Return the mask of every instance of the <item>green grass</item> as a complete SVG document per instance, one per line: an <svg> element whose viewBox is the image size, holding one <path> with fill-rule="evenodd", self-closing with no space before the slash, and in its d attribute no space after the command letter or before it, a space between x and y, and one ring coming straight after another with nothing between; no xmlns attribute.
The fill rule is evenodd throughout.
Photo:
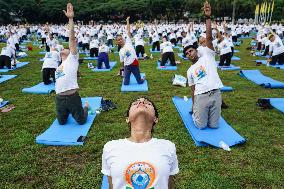
<svg viewBox="0 0 284 189"><path fill-rule="evenodd" d="M83 146L65 147L52 147L35 144L35 138L49 127L55 118L55 111L54 94L48 95L41 95L25 94L21 92L22 88L32 86L41 81L41 63L37 60L44 56L38 54L39 49L34 47L34 51L29 52L29 57L20 61L31 61L29 65L9 73L19 76L0 85L0 96L12 102L16 107L13 111L0 115L0 188L99 188L102 180L101 167L101 157L104 144L111 140L128 137L129 133L125 119L125 113L131 100L139 96L147 96L153 100L159 109L160 121L155 127L154 137L168 139L176 144L180 170L179 174L175 177L176 189L201 188L284 188L283 178L284 156L284 115L275 109L262 111L256 104L257 98L272 97L284 97L284 89L264 89L237 75L238 71L219 71L220 76L224 84L233 87L235 91L222 94L224 101L229 105L229 109L223 110L222 115L235 130L247 139L246 143L232 148L231 153L211 147L196 147L193 141L184 126L171 100L174 95L183 96L191 94L189 88L176 87L171 85L171 79L175 72L185 76L190 63L183 60L177 71L160 71L156 69L157 54L154 54L155 60L140 61L141 71L146 73L149 87L149 93L120 93L121 78L116 76L119 69L118 64L112 72L97 73L90 71L87 67L86 62L80 66L82 76L79 80L80 92L81 97L94 96L102 96L110 99L117 105L118 109L98 115L89 132L87 141ZM263 74L284 82L284 71L264 66L256 67L252 60L259 58L250 56L250 51L245 49L249 44L249 40L245 40L243 45L239 48L241 52L235 55L241 57L241 61L232 62L244 69L260 69ZM109 59L119 61L118 55L112 54Z"/></svg>

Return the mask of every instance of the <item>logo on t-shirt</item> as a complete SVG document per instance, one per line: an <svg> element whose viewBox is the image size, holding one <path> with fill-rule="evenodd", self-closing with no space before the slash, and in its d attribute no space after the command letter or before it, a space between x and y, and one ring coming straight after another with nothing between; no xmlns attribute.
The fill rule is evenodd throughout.
<svg viewBox="0 0 284 189"><path fill-rule="evenodd" d="M46 59L47 58L52 58L52 54L49 52L48 51Z"/></svg>
<svg viewBox="0 0 284 189"><path fill-rule="evenodd" d="M200 66L196 68L194 72L194 77L195 77L197 81L205 77L206 76L206 72L204 67L202 66Z"/></svg>
<svg viewBox="0 0 284 189"><path fill-rule="evenodd" d="M55 78L56 80L59 79L59 78L64 76L65 74L63 71L63 66L61 66L57 68L55 74Z"/></svg>
<svg viewBox="0 0 284 189"><path fill-rule="evenodd" d="M154 189L154 187L152 186L155 180L156 174L156 172L154 166L148 163L144 162L136 162L128 166L125 172L125 177L128 187L127 185L126 189Z"/></svg>
<svg viewBox="0 0 284 189"><path fill-rule="evenodd" d="M125 53L126 58L127 57L130 57L131 55L131 53L128 49Z"/></svg>
<svg viewBox="0 0 284 189"><path fill-rule="evenodd" d="M278 41L276 45L277 48L281 47L281 45Z"/></svg>

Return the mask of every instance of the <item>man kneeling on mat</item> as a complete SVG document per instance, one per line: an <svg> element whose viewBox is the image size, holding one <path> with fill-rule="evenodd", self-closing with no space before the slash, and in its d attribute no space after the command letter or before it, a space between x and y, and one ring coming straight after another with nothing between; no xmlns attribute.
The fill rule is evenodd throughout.
<svg viewBox="0 0 284 189"><path fill-rule="evenodd" d="M124 39L122 35L117 35L116 40L117 40L117 44L121 46L122 47L119 52L120 60L124 65L124 85L129 85L131 73L134 75L138 84L143 84L145 80L145 78L141 78L140 72L138 59L136 53L136 52L132 44L130 37L131 37L129 19L131 18L129 17L128 16L126 20L127 24L127 33L126 40Z"/></svg>
<svg viewBox="0 0 284 189"><path fill-rule="evenodd" d="M187 70L188 83L191 87L192 93L192 99L193 105L192 110L193 112L192 117L197 128L202 129L208 127L213 128L217 128L218 124L221 114L221 105L222 101L220 89L223 85L221 81L217 72L217 68L215 64L215 53L212 41L211 14L211 9L210 4L206 1L204 4L204 12L206 20L206 47L203 48L203 52L198 56L198 51L192 47L185 50L187 58L194 64Z"/></svg>
<svg viewBox="0 0 284 189"><path fill-rule="evenodd" d="M69 18L69 46L70 50L65 48L62 52L61 50L62 63L56 70L55 74L56 80L55 86L56 96L56 104L57 118L60 125L64 125L67 121L69 114L71 113L73 117L78 123L82 125L82 124L86 123L87 118L88 114L88 102L85 105L83 109L81 99L78 92L79 87L77 81L77 74L79 63L78 58L79 60L78 50L77 52L74 28L74 23L73 19L74 15L73 7L71 3L67 3L67 11L68 12L64 11L65 15Z"/></svg>

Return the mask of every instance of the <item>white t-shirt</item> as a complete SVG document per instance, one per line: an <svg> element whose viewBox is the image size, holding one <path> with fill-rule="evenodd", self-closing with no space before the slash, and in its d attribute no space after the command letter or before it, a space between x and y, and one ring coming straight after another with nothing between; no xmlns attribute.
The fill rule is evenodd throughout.
<svg viewBox="0 0 284 189"><path fill-rule="evenodd" d="M103 45L99 47L99 53L103 53L101 52L108 53L109 51L109 47L105 45Z"/></svg>
<svg viewBox="0 0 284 189"><path fill-rule="evenodd" d="M160 46L161 52L163 53L170 52L174 52L172 46L171 42L167 41L165 42L163 42Z"/></svg>
<svg viewBox="0 0 284 189"><path fill-rule="evenodd" d="M48 52L45 54L44 61L42 68L42 69L47 68L57 68L59 64L60 60L60 53L56 51L52 51Z"/></svg>
<svg viewBox="0 0 284 189"><path fill-rule="evenodd" d="M193 44L189 36L187 35L186 37L182 39L182 45L184 48L188 46L193 45Z"/></svg>
<svg viewBox="0 0 284 189"><path fill-rule="evenodd" d="M126 36L125 45L121 48L119 52L120 60L122 63L123 61L125 66L132 64L137 57L136 52L132 44L131 40L129 36Z"/></svg>
<svg viewBox="0 0 284 189"><path fill-rule="evenodd" d="M79 87L77 81L77 74L79 63L78 58L79 60L79 54L75 55L73 55L70 53L65 61L63 61L61 65L56 69L55 76L56 80L55 87L56 94L68 91L74 89L78 89Z"/></svg>
<svg viewBox="0 0 284 189"><path fill-rule="evenodd" d="M98 48L99 46L99 41L97 39L93 39L90 43L90 48Z"/></svg>
<svg viewBox="0 0 284 189"><path fill-rule="evenodd" d="M218 44L218 48L220 49L220 55L222 55L232 52L232 50L229 42L225 37L224 40Z"/></svg>
<svg viewBox="0 0 284 189"><path fill-rule="evenodd" d="M12 57L15 53L15 50L9 45L7 46L2 48L1 53L1 55L4 55L9 57L12 58Z"/></svg>
<svg viewBox="0 0 284 189"><path fill-rule="evenodd" d="M144 41L142 37L140 36L135 36L134 39L135 43L135 47L139 45L144 46Z"/></svg>
<svg viewBox="0 0 284 189"><path fill-rule="evenodd" d="M283 43L280 38L281 37L279 37L275 35L275 39L272 43L271 41L271 45L269 47L269 52L272 52L272 56L275 56L280 54L284 52L284 47Z"/></svg>
<svg viewBox="0 0 284 189"><path fill-rule="evenodd" d="M207 47L206 47L202 50L204 51L206 50L196 63L194 64L188 69L187 74L188 82L189 86L191 86L195 85L195 91L194 95L198 95L204 93L205 93L214 89L218 89L223 87L223 85L219 77L217 70L216 64L214 60L215 54L215 52Z"/></svg>
<svg viewBox="0 0 284 189"><path fill-rule="evenodd" d="M153 138L149 141L144 143L138 143L132 142L126 139L115 140L109 142L104 146L102 158L102 168L101 172L105 175L112 177L112 183L114 189L139 188L147 188L164 189L168 189L168 184L169 176L177 174L179 171L175 145L171 142L167 140Z"/></svg>

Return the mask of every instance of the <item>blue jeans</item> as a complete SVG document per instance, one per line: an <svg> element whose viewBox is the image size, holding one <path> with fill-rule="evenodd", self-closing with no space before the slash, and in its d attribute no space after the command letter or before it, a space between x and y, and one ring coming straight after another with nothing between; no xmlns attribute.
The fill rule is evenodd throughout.
<svg viewBox="0 0 284 189"><path fill-rule="evenodd" d="M98 59L98 63L97 68L100 69L102 68L102 63L104 63L106 68L106 69L110 69L109 61L108 56L108 54L104 52L103 52L99 54Z"/></svg>
<svg viewBox="0 0 284 189"><path fill-rule="evenodd" d="M145 81L141 79L140 70L139 71L139 66L135 66L129 65L128 66L124 66L124 85L129 85L130 81L131 72L133 74L136 79L136 80L138 84L141 84Z"/></svg>

